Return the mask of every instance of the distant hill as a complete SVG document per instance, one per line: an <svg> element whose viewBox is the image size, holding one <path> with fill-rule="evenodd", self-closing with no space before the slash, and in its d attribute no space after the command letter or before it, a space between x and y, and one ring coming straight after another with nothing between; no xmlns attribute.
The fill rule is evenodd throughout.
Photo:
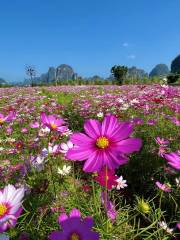
<svg viewBox="0 0 180 240"><path fill-rule="evenodd" d="M9 84L2 78L0 78L0 83L1 85L5 84Z"/></svg>
<svg viewBox="0 0 180 240"><path fill-rule="evenodd" d="M128 68L127 77L128 78L133 80L134 79L140 79L140 80L144 78L147 78L148 77L148 73L146 73L143 69L139 69L134 66L130 68Z"/></svg>
<svg viewBox="0 0 180 240"><path fill-rule="evenodd" d="M149 75L149 77L156 77L167 76L169 73L169 69L167 65L165 64L157 64L152 70Z"/></svg>

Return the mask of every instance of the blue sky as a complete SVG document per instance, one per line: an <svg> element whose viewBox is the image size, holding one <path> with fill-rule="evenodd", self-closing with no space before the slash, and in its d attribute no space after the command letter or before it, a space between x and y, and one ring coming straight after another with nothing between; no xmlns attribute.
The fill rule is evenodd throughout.
<svg viewBox="0 0 180 240"><path fill-rule="evenodd" d="M97 74L105 77L110 74L110 68L115 64L140 67L149 72L157 63L165 63L170 65L171 61L176 55L180 54L180 30L179 26L180 18L180 0L153 0L149 1L143 0L28 0L0 0L0 76L8 80L23 80L25 77L24 65L29 64L35 65L39 74L47 72L49 66L57 66L63 63L71 65L75 71L82 76L89 76Z"/></svg>

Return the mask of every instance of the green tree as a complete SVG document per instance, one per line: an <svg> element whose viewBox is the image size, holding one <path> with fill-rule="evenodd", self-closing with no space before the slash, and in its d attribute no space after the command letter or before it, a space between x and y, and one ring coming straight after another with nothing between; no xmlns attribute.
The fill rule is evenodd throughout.
<svg viewBox="0 0 180 240"><path fill-rule="evenodd" d="M116 81L120 86L123 82L124 78L126 75L128 71L128 68L125 66L116 65L111 68L111 72L116 80Z"/></svg>
<svg viewBox="0 0 180 240"><path fill-rule="evenodd" d="M179 55L172 61L171 66L171 72L175 74L180 74L180 55Z"/></svg>

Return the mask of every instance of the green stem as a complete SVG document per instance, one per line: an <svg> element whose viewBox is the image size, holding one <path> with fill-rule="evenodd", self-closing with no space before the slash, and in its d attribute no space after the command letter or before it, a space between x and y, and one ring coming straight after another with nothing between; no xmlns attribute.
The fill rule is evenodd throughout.
<svg viewBox="0 0 180 240"><path fill-rule="evenodd" d="M160 199L159 204L159 208L161 209L162 202L163 192L161 189Z"/></svg>
<svg viewBox="0 0 180 240"><path fill-rule="evenodd" d="M54 194L55 200L57 196L55 184L53 176L53 171L51 163L49 165L51 176L52 183L53 185Z"/></svg>
<svg viewBox="0 0 180 240"><path fill-rule="evenodd" d="M107 188L108 180L108 168L106 164L106 168L105 171L106 169L105 180L105 198L104 200L105 204L105 208L107 214L108 209L108 205L107 207L108 201L108 186ZM107 216L106 227L106 231L108 235L108 218Z"/></svg>

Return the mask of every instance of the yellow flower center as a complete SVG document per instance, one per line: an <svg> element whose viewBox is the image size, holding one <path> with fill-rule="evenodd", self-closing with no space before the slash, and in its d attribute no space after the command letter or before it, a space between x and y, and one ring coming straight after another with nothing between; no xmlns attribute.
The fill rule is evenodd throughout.
<svg viewBox="0 0 180 240"><path fill-rule="evenodd" d="M99 137L96 141L96 146L99 148L103 149L108 147L109 145L109 140L105 137Z"/></svg>
<svg viewBox="0 0 180 240"><path fill-rule="evenodd" d="M76 233L73 233L70 238L70 240L80 240L79 234L78 236Z"/></svg>
<svg viewBox="0 0 180 240"><path fill-rule="evenodd" d="M4 121L1 117L0 119L0 124L3 124L4 122Z"/></svg>
<svg viewBox="0 0 180 240"><path fill-rule="evenodd" d="M53 123L52 122L51 127L52 129L56 129L57 127L57 125Z"/></svg>
<svg viewBox="0 0 180 240"><path fill-rule="evenodd" d="M6 213L8 209L7 208L4 204L0 204L0 217L1 217Z"/></svg>

